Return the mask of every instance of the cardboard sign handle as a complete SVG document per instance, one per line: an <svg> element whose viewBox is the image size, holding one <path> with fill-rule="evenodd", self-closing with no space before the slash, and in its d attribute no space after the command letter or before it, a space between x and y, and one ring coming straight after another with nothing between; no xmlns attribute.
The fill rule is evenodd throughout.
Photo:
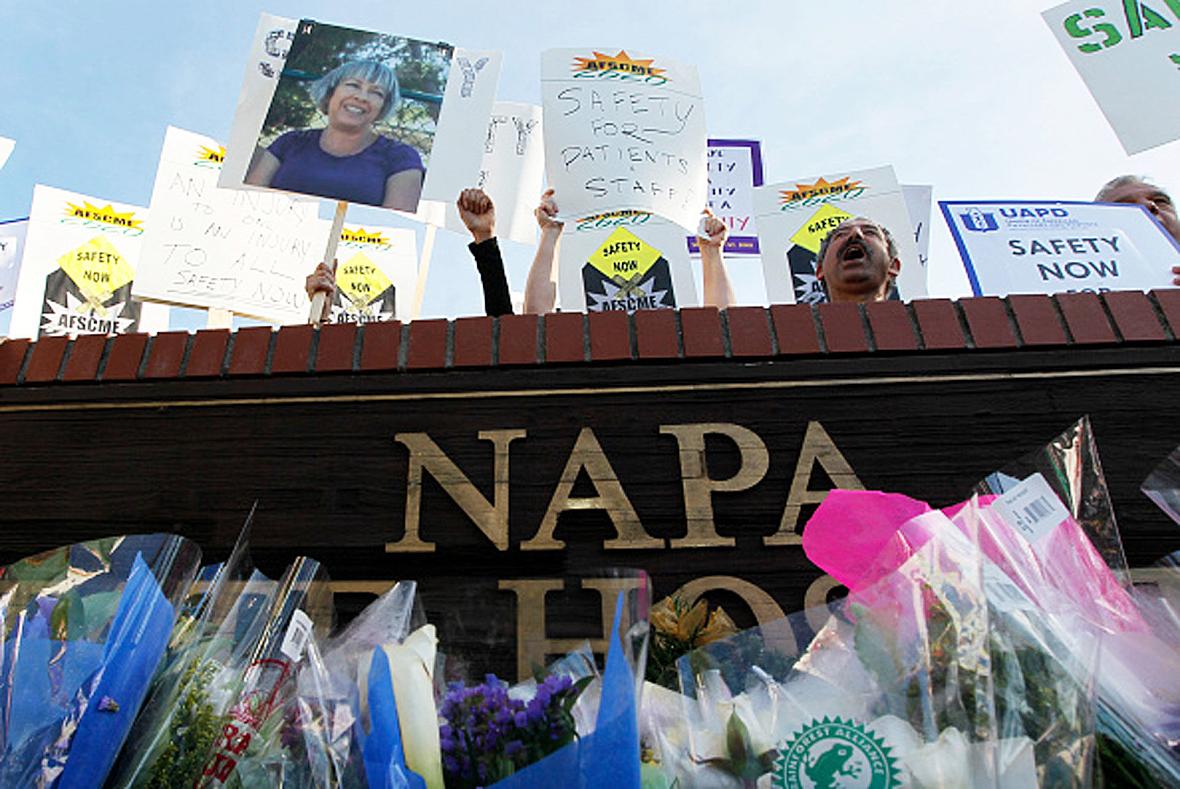
<svg viewBox="0 0 1180 789"><path fill-rule="evenodd" d="M348 201L337 201L335 213L324 255L323 262L324 266L331 266L335 258L338 242L341 234L348 205ZM324 307L327 294L321 290L313 295L308 321L317 329L321 326Z"/></svg>
<svg viewBox="0 0 1180 789"><path fill-rule="evenodd" d="M418 268L418 275L410 317L411 321L417 319L420 315L430 265L437 227L427 223L421 256Z"/></svg>

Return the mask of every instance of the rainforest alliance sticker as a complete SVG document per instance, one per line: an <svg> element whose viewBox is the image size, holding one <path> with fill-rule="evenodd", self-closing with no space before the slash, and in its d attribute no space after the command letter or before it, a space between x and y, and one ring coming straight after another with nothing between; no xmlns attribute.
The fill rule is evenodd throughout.
<svg viewBox="0 0 1180 789"><path fill-rule="evenodd" d="M854 721L826 717L821 721L813 721L781 746L772 775L772 785L778 789L892 789L900 784L899 768L883 740Z"/></svg>

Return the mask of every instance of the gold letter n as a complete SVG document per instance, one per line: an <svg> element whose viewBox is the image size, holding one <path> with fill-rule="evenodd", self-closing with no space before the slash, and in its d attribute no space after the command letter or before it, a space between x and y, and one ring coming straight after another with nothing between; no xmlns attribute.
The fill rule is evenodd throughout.
<svg viewBox="0 0 1180 789"><path fill-rule="evenodd" d="M428 471L468 517L501 552L507 550L509 541L509 443L526 435L526 430L479 431L478 438L494 442L493 502L489 502L470 480L426 433L398 433L394 439L408 448L410 453L407 480L404 536L399 542L386 544L385 552L432 552L436 544L421 540L419 533L423 472Z"/></svg>

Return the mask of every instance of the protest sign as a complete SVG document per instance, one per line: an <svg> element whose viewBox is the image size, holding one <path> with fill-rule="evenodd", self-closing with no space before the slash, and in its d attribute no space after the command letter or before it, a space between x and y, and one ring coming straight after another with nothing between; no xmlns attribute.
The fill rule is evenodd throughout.
<svg viewBox="0 0 1180 789"><path fill-rule="evenodd" d="M22 248L27 230L28 219L16 219L12 220L0 221L0 317L6 320L8 313L13 306ZM0 336L4 333L0 328Z"/></svg>
<svg viewBox="0 0 1180 789"><path fill-rule="evenodd" d="M302 20L290 31L282 18L264 17L258 29L230 140L235 155L233 169L224 169L220 187L258 186L352 202L397 208L411 212L416 209L438 122L452 54L450 46ZM243 172L241 152L236 149L243 144L253 151ZM262 82L253 73L255 69L266 72ZM264 110L257 105L268 98Z"/></svg>
<svg viewBox="0 0 1180 789"><path fill-rule="evenodd" d="M544 174L544 153L541 123L541 108L535 105L507 102L496 102L488 125L478 177L472 185L484 190L495 204L497 236L521 243L534 243L537 226L533 212L542 189ZM458 215L454 200L447 201L446 228L464 234L466 229Z"/></svg>
<svg viewBox="0 0 1180 789"><path fill-rule="evenodd" d="M223 149L214 139L169 126L166 135L151 199L152 230L144 235L139 270L133 288L134 298L208 309L220 309L280 324L302 323L308 309L303 281L317 264L329 231L318 224L318 202L281 193L220 189L216 185L222 167Z"/></svg>
<svg viewBox="0 0 1180 789"><path fill-rule="evenodd" d="M660 58L633 57L621 49L614 55L594 49L552 49L542 53L542 87L547 178L565 217L583 217L625 210L648 211L667 218L689 230L695 229L707 198L706 137L703 105L696 68Z"/></svg>
<svg viewBox="0 0 1180 789"><path fill-rule="evenodd" d="M0 168L3 168L11 154L15 146L15 141L0 136Z"/></svg>
<svg viewBox="0 0 1180 789"><path fill-rule="evenodd" d="M567 221L560 246L558 287L562 309L568 311L622 311L633 313L639 310L690 307L699 305L681 226L646 212L620 211Z"/></svg>
<svg viewBox="0 0 1180 789"><path fill-rule="evenodd" d="M437 128L431 160L422 194L423 200L439 201L449 205L453 203L462 189L470 187L477 182L486 147L485 129L492 115L502 58L501 52L468 50L456 48L454 54Z"/></svg>
<svg viewBox="0 0 1180 789"><path fill-rule="evenodd" d="M1127 153L1134 154L1176 139L1180 137L1180 18L1180 3L1170 0L1152 5L1124 0L1073 0L1043 12L1043 17L1095 99Z"/></svg>
<svg viewBox="0 0 1180 789"><path fill-rule="evenodd" d="M260 17L253 39L239 96L218 186L241 188L248 169L257 151L256 141L271 103L279 77L284 67L299 20L263 13Z"/></svg>
<svg viewBox="0 0 1180 789"><path fill-rule="evenodd" d="M332 321L338 323L363 323L410 318L417 277L416 235L412 229L371 226L354 226L344 225L337 247L336 289L331 306Z"/></svg>
<svg viewBox="0 0 1180 789"><path fill-rule="evenodd" d="M723 251L727 255L757 256L760 252L755 228L752 189L763 184L763 175L760 142L752 140L731 140L709 139L707 155L708 196L707 205L714 215L728 226L729 232ZM699 253L697 237L694 232L687 238L689 251L695 255Z"/></svg>
<svg viewBox="0 0 1180 789"><path fill-rule="evenodd" d="M974 295L1045 294L1082 291L1145 290L1172 286L1171 266L1180 265L1180 246L1141 205L1038 201L942 201L938 202L961 255Z"/></svg>
<svg viewBox="0 0 1180 789"><path fill-rule="evenodd" d="M912 222L914 242L917 250L917 259L922 270L923 280L927 275L927 270L930 236L930 222L932 203L932 186L926 185L900 185L906 202L907 212Z"/></svg>
<svg viewBox="0 0 1180 789"><path fill-rule="evenodd" d="M767 293L771 303L814 303L826 300L826 293L815 275L817 254L823 238L841 222L862 215L889 229L897 246L902 265L897 281L897 292L900 299L908 300L925 295L925 273L920 261L904 196L891 166L868 170L824 175L764 186L754 190L754 204Z"/></svg>
<svg viewBox="0 0 1180 789"><path fill-rule="evenodd" d="M107 334L160 331L168 327L168 309L162 305L131 301L131 291L147 222L147 209L39 185L34 190L26 241L19 272L9 332L11 336L31 338L50 335Z"/></svg>

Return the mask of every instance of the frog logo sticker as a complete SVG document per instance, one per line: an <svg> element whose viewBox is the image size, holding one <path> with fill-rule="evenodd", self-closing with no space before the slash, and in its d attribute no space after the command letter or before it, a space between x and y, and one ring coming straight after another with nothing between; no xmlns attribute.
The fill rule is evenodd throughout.
<svg viewBox="0 0 1180 789"><path fill-rule="evenodd" d="M333 322L364 323L390 320L394 317L396 308L396 290L392 282L370 258L362 252L358 253L339 266L336 275L337 288L333 299L332 310Z"/></svg>
<svg viewBox="0 0 1180 789"><path fill-rule="evenodd" d="M590 257L582 271L587 310L593 312L618 310L633 313L639 310L676 308L669 263L659 250L646 243L625 227L617 227L602 245Z"/></svg>
<svg viewBox="0 0 1180 789"><path fill-rule="evenodd" d="M104 236L97 236L58 258L58 269L47 276L42 315L41 335L115 334L130 331L139 317L140 305L129 298L134 272L129 263Z"/></svg>
<svg viewBox="0 0 1180 789"><path fill-rule="evenodd" d="M826 717L821 721L814 720L782 745L772 773L772 786L776 789L891 789L901 784L900 770L883 740L854 721Z"/></svg>

